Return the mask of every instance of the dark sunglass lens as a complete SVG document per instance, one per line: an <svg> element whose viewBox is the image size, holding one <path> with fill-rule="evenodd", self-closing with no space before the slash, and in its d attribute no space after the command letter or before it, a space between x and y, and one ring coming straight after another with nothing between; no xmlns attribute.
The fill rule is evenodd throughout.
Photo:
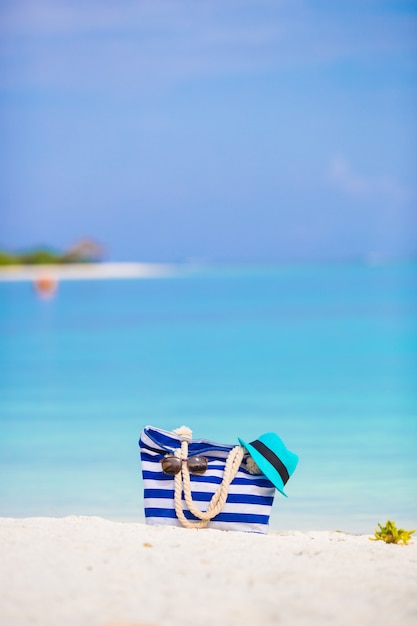
<svg viewBox="0 0 417 626"><path fill-rule="evenodd" d="M190 473L199 475L204 474L207 469L208 465L207 457L199 456L196 456L188 458L187 463Z"/></svg>
<svg viewBox="0 0 417 626"><path fill-rule="evenodd" d="M181 467L181 461L179 458L172 456L166 457L161 460L162 470L165 474L170 475L175 475L180 471Z"/></svg>

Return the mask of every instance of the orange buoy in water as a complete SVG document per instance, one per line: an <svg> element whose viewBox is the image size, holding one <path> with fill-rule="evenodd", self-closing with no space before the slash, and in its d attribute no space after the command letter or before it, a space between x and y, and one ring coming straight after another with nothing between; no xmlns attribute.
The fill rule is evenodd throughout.
<svg viewBox="0 0 417 626"><path fill-rule="evenodd" d="M35 289L38 295L44 298L51 298L55 293L57 289L57 280L49 276L41 276L35 279L34 283Z"/></svg>

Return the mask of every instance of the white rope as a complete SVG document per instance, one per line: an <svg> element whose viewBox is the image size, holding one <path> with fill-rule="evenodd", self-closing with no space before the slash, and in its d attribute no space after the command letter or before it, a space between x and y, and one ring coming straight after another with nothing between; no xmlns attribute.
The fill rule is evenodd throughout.
<svg viewBox="0 0 417 626"><path fill-rule="evenodd" d="M183 526L187 528L204 528L209 522L214 517L221 511L227 499L228 491L230 484L236 476L244 455L245 450L242 446L238 445L231 450L226 461L223 478L222 482L213 496L210 501L207 511L203 512L196 508L192 499L190 476L187 463L183 462L181 471L175 475L175 488L174 499L175 509L177 517ZM184 438L181 443L181 449L177 450L175 455L183 461L188 458L188 439L191 439L192 434L191 430L186 427L181 427L173 432ZM186 518L183 512L182 501L182 493L183 489L185 501L190 512L196 517L201 521L191 521Z"/></svg>
<svg viewBox="0 0 417 626"><path fill-rule="evenodd" d="M192 437L192 430L188 427L184 425L174 430L173 432L180 437L185 437L189 439L193 438Z"/></svg>

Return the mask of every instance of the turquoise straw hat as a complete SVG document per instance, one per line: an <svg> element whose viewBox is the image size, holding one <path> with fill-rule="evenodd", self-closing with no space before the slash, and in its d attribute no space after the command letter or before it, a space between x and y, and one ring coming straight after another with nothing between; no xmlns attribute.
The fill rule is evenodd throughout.
<svg viewBox="0 0 417 626"><path fill-rule="evenodd" d="M260 470L274 485L285 497L288 497L283 488L293 473L298 463L298 456L294 453L287 449L281 438L276 433L266 433L251 443L247 443L238 437L239 442L248 452Z"/></svg>

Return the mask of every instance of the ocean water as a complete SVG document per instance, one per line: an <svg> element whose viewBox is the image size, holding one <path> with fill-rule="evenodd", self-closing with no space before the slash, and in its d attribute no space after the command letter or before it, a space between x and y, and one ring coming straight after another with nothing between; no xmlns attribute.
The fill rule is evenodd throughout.
<svg viewBox="0 0 417 626"><path fill-rule="evenodd" d="M270 526L276 530L336 529L357 533L373 533L377 523L392 519L405 528L417 527L417 264L368 265L353 264L210 268L159 279L132 280L62 281L53 300L38 299L30 283L0 283L0 516L29 516L98 515L121 521L143 521L140 464L137 442L143 426L149 424L170 430L186 423L197 437L236 444L238 435L249 442L267 431L276 431L301 459L287 486L288 500L277 494Z"/></svg>

